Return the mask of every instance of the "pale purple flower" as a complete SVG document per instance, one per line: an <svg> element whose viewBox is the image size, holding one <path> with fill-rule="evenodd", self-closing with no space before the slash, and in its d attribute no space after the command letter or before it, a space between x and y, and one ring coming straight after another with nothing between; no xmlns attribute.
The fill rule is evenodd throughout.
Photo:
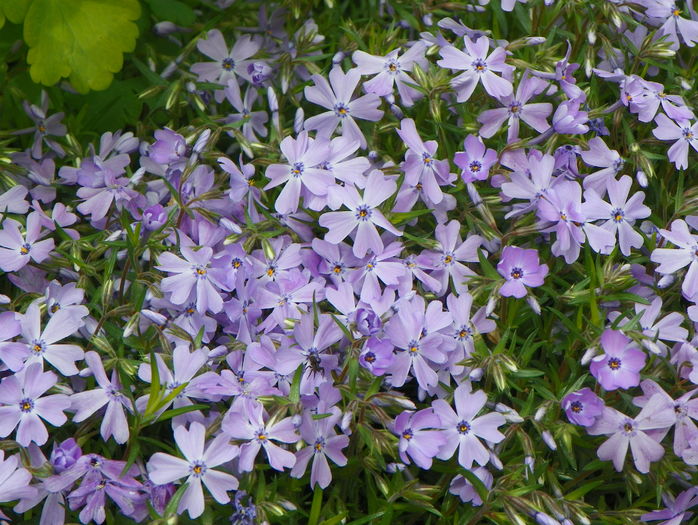
<svg viewBox="0 0 698 525"><path fill-rule="evenodd" d="M117 443L124 444L129 438L129 428L125 413L124 408L131 410L131 401L122 392L116 368L113 370L111 382L107 377L105 370L99 355L93 351L88 351L85 355L85 360L97 383L97 388L71 395L72 408L76 410L73 421L82 422L106 405L106 410L102 418L100 433L105 442L112 435Z"/></svg>
<svg viewBox="0 0 698 525"><path fill-rule="evenodd" d="M506 52L503 47L497 47L487 56L490 46L488 37L480 37L473 41L468 36L464 36L466 52L461 51L449 44L440 49L441 59L437 63L440 67L455 70L463 70L464 72L452 79L451 84L456 91L458 102L464 102L469 99L478 83L481 81L487 92L494 97L505 97L512 94L513 88L511 82L495 74L494 72L510 73L514 68L505 63Z"/></svg>
<svg viewBox="0 0 698 525"><path fill-rule="evenodd" d="M325 235L324 239L333 244L338 244L356 229L357 230L353 246L353 252L356 257L364 257L370 248L375 253L382 253L384 244L375 226L379 226L397 236L403 235L385 217L377 207L396 191L396 183L391 179L385 178L380 170L373 170L369 176L366 186L369 190L365 190L362 197L354 186L345 186L343 190L342 201L349 211L328 212L319 217L319 225L329 230Z"/></svg>
<svg viewBox="0 0 698 525"><path fill-rule="evenodd" d="M218 290L226 288L222 281L225 274L224 268L212 268L211 261L213 254L212 248L204 245L197 250L192 240L180 233L180 249L183 259L170 252L165 252L159 255L157 269L163 271L174 274L163 279L160 284L162 291L171 294L169 298L172 303L179 305L194 301L198 312L204 314L207 310L217 314L223 307L223 300Z"/></svg>
<svg viewBox="0 0 698 525"><path fill-rule="evenodd" d="M192 65L191 70L202 81L218 83L225 87L229 80L233 80L237 85L237 75L249 80L247 66L251 61L247 60L261 48L261 42L246 34L238 39L229 51L221 32L217 28L208 32L206 39L200 39L197 43L197 47L200 52L214 60L214 62L202 62ZM225 98L224 89L215 91L216 101L220 103Z"/></svg>
<svg viewBox="0 0 698 525"><path fill-rule="evenodd" d="M667 508L663 510L658 510L643 514L640 520L644 522L650 521L667 520L657 525L677 525L691 518L694 513L688 510L694 508L698 503L698 489L695 487L691 487L678 495L675 499L665 492L662 497L664 503Z"/></svg>
<svg viewBox="0 0 698 525"><path fill-rule="evenodd" d="M579 99L563 102L560 104L553 115L552 122L552 127L554 131L560 134L583 134L587 133L589 129L586 124L588 121L588 113L579 109L581 103Z"/></svg>
<svg viewBox="0 0 698 525"><path fill-rule="evenodd" d="M65 152L58 142L50 137L54 136L58 137L67 135L67 127L61 122L65 114L62 112L48 116L48 111L49 101L47 93L42 90L40 106L30 104L26 101L23 102L24 110L34 123L33 127L15 131L14 134L19 134L34 133L34 141L30 151L33 158L38 160L43 158L43 145L44 143L60 157L64 156Z"/></svg>
<svg viewBox="0 0 698 525"><path fill-rule="evenodd" d="M481 138L471 134L466 137L464 141L464 147L465 151L455 153L454 162L462 170L461 177L465 182L481 181L487 179L490 169L497 161L497 153L495 150L486 148Z"/></svg>
<svg viewBox="0 0 698 525"><path fill-rule="evenodd" d="M385 96L393 93L393 85L396 84L402 103L406 106L412 106L416 98L421 98L422 94L407 84L416 84L415 80L408 74L417 65L424 70L428 67L428 62L425 56L426 46L423 42L417 41L404 53L400 55L400 50L396 49L381 58L358 50L353 53L352 58L359 72L363 75L377 75L363 84L366 93L373 93L379 96Z"/></svg>
<svg viewBox="0 0 698 525"><path fill-rule="evenodd" d="M32 475L29 471L22 467L22 463L19 454L12 455L6 458L4 450L0 450L0 502L4 503L23 498L30 498L34 497L36 493L36 489L28 484L32 479Z"/></svg>
<svg viewBox="0 0 698 525"><path fill-rule="evenodd" d="M675 141L667 152L669 160L675 164L676 168L682 170L688 168L688 160L689 144L694 150L698 151L698 122L692 124L687 120L680 120L676 122L664 114L659 114L655 119L657 127L652 130L655 137L660 140Z"/></svg>
<svg viewBox="0 0 698 525"><path fill-rule="evenodd" d="M219 434L206 447L205 442L206 428L200 423L192 422L188 430L182 425L174 429L174 439L184 459L160 452L155 453L148 462L147 467L150 479L156 484L161 485L186 477L187 488L180 501L177 512L182 514L186 509L191 519L195 519L203 514L205 506L202 482L216 501L224 504L230 501L228 492L238 488L238 481L233 475L212 469L233 459L239 454L239 447L229 444L229 436L223 433Z"/></svg>
<svg viewBox="0 0 698 525"><path fill-rule="evenodd" d="M406 269L403 263L394 257L399 255L403 247L400 242L393 242L381 251L368 257L366 261L349 275L348 281L355 285L359 292L361 301L374 305L381 301L382 293L379 281L383 282L387 287L400 285L400 281L406 274Z"/></svg>
<svg viewBox="0 0 698 525"><path fill-rule="evenodd" d="M585 190L592 189L597 192L600 196L604 196L609 183L614 180L615 175L619 173L623 168L624 162L617 151L609 149L605 142L599 137L594 137L588 141L589 150L582 150L581 155L583 161L588 165L602 168L604 168L592 174L585 175L583 181L583 186Z"/></svg>
<svg viewBox="0 0 698 525"><path fill-rule="evenodd" d="M480 506L484 503L478 492L468 479L461 475L456 475L450 483L449 489L449 493L459 496L463 503L469 503L475 506ZM491 489L493 482L493 475L484 467L476 467L470 471L481 480L483 484L487 489Z"/></svg>
<svg viewBox="0 0 698 525"><path fill-rule="evenodd" d="M378 109L381 100L377 95L370 93L352 100L353 93L361 78L361 73L358 68L351 69L344 74L340 66L336 66L329 72L329 83L322 75L313 75L314 86L307 86L304 91L306 99L329 110L306 120L304 126L306 130L317 130L319 136L330 137L337 127L341 125L343 136L359 141L361 148L366 148L366 140L354 118L378 122L383 115L383 111Z"/></svg>
<svg viewBox="0 0 698 525"><path fill-rule="evenodd" d="M689 267L682 284L682 294L691 301L698 293L698 235L691 234L685 221L678 218L672 222L670 230L660 229L659 234L665 239L675 245L677 249L663 248L657 248L651 253L650 261L659 264L656 271L662 274L671 274L688 265Z"/></svg>
<svg viewBox="0 0 698 525"><path fill-rule="evenodd" d="M6 377L0 383L0 431L0 437L6 437L17 427L16 442L25 447L34 442L38 445L43 445L48 440L48 433L42 419L59 428L68 420L63 412L69 408L71 404L69 397L63 394L56 394L42 397L46 391L56 385L58 378L53 372L42 372L42 367L40 363L33 363L25 368L21 373Z"/></svg>
<svg viewBox="0 0 698 525"><path fill-rule="evenodd" d="M489 333L496 329L496 323L492 320L487 318L486 307L481 307L471 317L473 302L473 298L469 293L465 292L458 296L450 293L446 299L449 312L454 320L451 329L452 336L461 350L462 359L471 355L475 348L474 341L475 337L479 334Z"/></svg>
<svg viewBox="0 0 698 525"><path fill-rule="evenodd" d="M12 219L5 219L2 223L3 228L0 232L0 269L6 272L13 272L22 268L32 260L37 263L41 263L48 258L55 245L53 239L39 240L42 234L41 221L39 216L35 211L27 215L26 226L26 232L23 236L20 230L20 223Z"/></svg>
<svg viewBox="0 0 698 525"><path fill-rule="evenodd" d="M262 137L266 137L268 132L265 125L269 118L267 112L263 111L253 111L253 106L258 96L258 91L250 87L246 90L244 98L241 98L240 89L235 80L228 80L228 84L225 90L225 94L227 99L238 113L232 113L223 121L227 124L232 124L242 121L242 133L244 137L253 142L259 142L255 133ZM228 134L234 137L233 133L229 131Z"/></svg>
<svg viewBox="0 0 698 525"><path fill-rule="evenodd" d="M442 446L446 443L446 438L440 429L441 423L439 418L432 408L427 408L416 412L405 411L396 417L392 430L399 438L398 450L402 461L409 464L411 458L417 466L423 469L430 469L432 465L432 458L436 456Z"/></svg>
<svg viewBox="0 0 698 525"><path fill-rule="evenodd" d="M450 459L458 448L458 461L461 466L467 469L471 468L474 462L482 466L486 465L490 459L490 452L482 443L481 438L490 443L500 443L505 437L497 428L505 423L505 418L497 412L492 412L477 416L487 401L486 393L481 390L472 393L470 384L462 384L455 389L454 394L455 411L444 399L437 399L432 403L432 407L439 418L441 422L442 435L446 438L446 442L441 447L438 455L439 459L446 460Z"/></svg>
<svg viewBox="0 0 698 525"><path fill-rule="evenodd" d="M625 174L619 180L611 179L605 182L604 186L608 189L608 195L610 203L603 200L595 190L589 190L584 193L585 201L582 205L583 212L588 220L605 220L600 227L618 236L618 243L621 251L624 255L629 256L632 248L641 248L643 244L643 238L632 226L637 219L642 219L650 216L651 210L643 203L645 195L642 191L635 193L628 198L633 179Z"/></svg>
<svg viewBox="0 0 698 525"><path fill-rule="evenodd" d="M695 16L689 4L689 18L681 17L682 11L674 0L644 0L643 3L647 8L645 12L647 16L655 19L664 20L659 30L658 35L668 35L668 41L671 42L671 49L678 50L680 41L683 41L687 47L693 47L698 41L698 21L694 21Z"/></svg>
<svg viewBox="0 0 698 525"><path fill-rule="evenodd" d="M587 427L593 425L596 420L602 414L604 406L604 401L594 393L591 389L587 387L567 395L561 400L561 405L571 423Z"/></svg>
<svg viewBox="0 0 698 525"><path fill-rule="evenodd" d="M222 424L222 430L232 438L246 441L240 448L239 468L243 472L253 471L254 461L260 449L264 449L271 467L280 471L294 466L296 461L294 454L276 445L272 440L288 443L294 443L298 441L299 437L291 417L285 418L271 425L265 422L264 409L260 403L250 400L244 400L237 407L227 413L224 418Z"/></svg>
<svg viewBox="0 0 698 525"><path fill-rule="evenodd" d="M543 92L549 83L536 77L525 74L518 86L515 94L499 98L497 99L505 107L483 111L477 118L482 125L479 131L480 136L484 138L492 137L499 129L504 122L508 120L508 127L507 142L518 141L520 121L524 122L539 133L545 132L550 126L547 120L553 109L551 103L528 103L530 99Z"/></svg>
<svg viewBox="0 0 698 525"><path fill-rule="evenodd" d="M612 460L614 467L619 473L622 469L629 446L632 453L635 466L639 472L645 474L649 472L650 463L657 461L664 455L664 447L649 436L645 431L670 427L674 422L676 418L674 411L664 409L662 397L655 394L635 418L631 418L610 407L605 407L602 414L588 430L590 435L610 435L611 437L598 448L597 455L602 460Z"/></svg>
<svg viewBox="0 0 698 525"><path fill-rule="evenodd" d="M518 298L522 298L527 294L526 287L537 287L542 285L545 277L548 273L548 265L539 263L538 251L534 249L524 249L514 246L506 246L502 252L502 258L497 267L498 272L505 278L506 282L499 291L502 296L512 296Z"/></svg>
<svg viewBox="0 0 698 525"><path fill-rule="evenodd" d="M325 138L319 137L315 139L310 138L307 131L303 131L298 134L297 140L287 136L280 144L281 152L287 160L287 164L273 164L267 167L265 174L271 180L263 189L267 190L285 183L275 202L275 208L279 213L286 214L298 211L300 196L306 198L313 195L320 196L326 195L328 187L334 183L331 175L320 166L330 155L330 142Z"/></svg>
<svg viewBox="0 0 698 525"><path fill-rule="evenodd" d="M629 338L619 331L610 329L606 329L601 336L600 342L604 353L593 358L589 370L605 390L626 389L640 384L640 372L644 366L647 358L646 354Z"/></svg>
<svg viewBox="0 0 698 525"><path fill-rule="evenodd" d="M12 339L21 333L20 314L10 311L0 313L0 357L4 366L13 371L19 371L24 365L24 361L27 355L27 350L26 345L7 340Z"/></svg>

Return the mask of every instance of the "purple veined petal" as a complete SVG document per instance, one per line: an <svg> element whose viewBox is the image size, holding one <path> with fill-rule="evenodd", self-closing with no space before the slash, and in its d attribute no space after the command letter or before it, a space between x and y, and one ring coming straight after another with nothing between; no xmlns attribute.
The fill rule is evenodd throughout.
<svg viewBox="0 0 698 525"><path fill-rule="evenodd" d="M77 211L84 215L90 215L93 221L98 221L105 217L110 208L114 198L114 194L107 189L105 189L93 195L77 206ZM78 189L78 196L80 196L80 192Z"/></svg>
<svg viewBox="0 0 698 525"><path fill-rule="evenodd" d="M328 172L324 170L313 168L306 168L303 175L302 180L303 184L314 194L319 196L323 196L327 194L327 189L330 184L332 184L332 178Z"/></svg>
<svg viewBox="0 0 698 525"><path fill-rule="evenodd" d="M349 446L349 438L344 435L336 435L338 436L333 436L327 439L324 450L325 454L337 465L341 467L347 465L347 459L342 450L348 446Z"/></svg>
<svg viewBox="0 0 698 525"><path fill-rule="evenodd" d="M664 274L670 274L675 272L692 262L691 254L687 250L683 250L660 248L656 248L652 253L650 259L654 263L658 263L657 272Z"/></svg>
<svg viewBox="0 0 698 525"><path fill-rule="evenodd" d="M73 422L80 422L86 419L109 402L109 399L105 391L100 389L99 389L73 394L71 397L71 405L73 409L77 409L76 413L73 418Z"/></svg>
<svg viewBox="0 0 698 525"><path fill-rule="evenodd" d="M453 409L445 400L441 399L437 399L432 402L432 407L439 418L443 427L455 426L460 419L457 415Z"/></svg>
<svg viewBox="0 0 698 525"><path fill-rule="evenodd" d="M195 422L190 425L189 431L182 425L175 428L174 433L175 442L186 459L190 463L201 460L204 455L205 427L199 423Z"/></svg>
<svg viewBox="0 0 698 525"><path fill-rule="evenodd" d="M42 367L39 363L30 365L26 366L24 373L24 392L26 396L35 399L41 396L50 388L56 384L58 378L53 372L43 372Z"/></svg>
<svg viewBox="0 0 698 525"><path fill-rule="evenodd" d="M253 470L254 466L254 461L261 447L261 445L256 441L250 441L250 442L243 444L240 448L239 468L241 472L249 472Z"/></svg>
<svg viewBox="0 0 698 525"><path fill-rule="evenodd" d="M275 203L275 207L276 211L282 214L286 214L295 213L298 209L301 188L302 184L300 178L291 177L284 186Z"/></svg>
<svg viewBox="0 0 698 525"><path fill-rule="evenodd" d="M319 225L329 230L325 235L324 239L329 242L336 245L342 241L356 228L358 224L353 211L340 211L336 212L328 212L323 214L319 220Z"/></svg>
<svg viewBox="0 0 698 525"><path fill-rule="evenodd" d="M496 412L492 412L476 418L472 422L472 430L477 436L486 440L492 443L499 443L506 437L497 428L504 425L506 421L503 415Z"/></svg>
<svg viewBox="0 0 698 525"><path fill-rule="evenodd" d="M625 221L618 225L618 240L621 251L625 256L629 256L632 248L639 248L643 246L643 237L631 227L628 223Z"/></svg>
<svg viewBox="0 0 698 525"><path fill-rule="evenodd" d="M412 357L412 366L417 380L420 386L424 389L438 385L438 376L434 370L430 367L421 355Z"/></svg>
<svg viewBox="0 0 698 525"><path fill-rule="evenodd" d="M345 74L339 66L334 66L329 74L330 82L336 94L336 100L348 104L361 78L361 74L358 68L349 69Z"/></svg>
<svg viewBox="0 0 698 525"><path fill-rule="evenodd" d="M296 462L292 469L290 473L291 477L297 478L301 478L304 474L307 469L307 465L310 460L314 455L314 446L307 446L296 453Z"/></svg>
<svg viewBox="0 0 698 525"><path fill-rule="evenodd" d="M268 458L270 466L276 470L282 471L286 468L292 468L294 465L296 460L294 454L280 447L269 441L265 441L264 448Z"/></svg>
<svg viewBox="0 0 698 525"><path fill-rule="evenodd" d="M22 446L27 447L32 441L40 446L46 443L48 439L48 431L38 415L31 413L27 414L23 414L17 427L16 440Z"/></svg>
<svg viewBox="0 0 698 525"><path fill-rule="evenodd" d="M451 81L451 85L456 92L456 98L457 102L462 103L468 101L482 77L478 74L471 70L469 70L455 77Z"/></svg>
<svg viewBox="0 0 698 525"><path fill-rule="evenodd" d="M457 70L469 69L472 61L472 56L469 55L451 45L447 45L440 48L439 52L442 58L436 62L439 67Z"/></svg>
<svg viewBox="0 0 698 525"><path fill-rule="evenodd" d="M550 126L547 120L552 113L553 109L552 105L549 103L534 103L523 106L519 117L527 124L539 133L545 132Z"/></svg>
<svg viewBox="0 0 698 525"><path fill-rule="evenodd" d="M38 263L40 263L47 259L50 253L54 248L55 244L53 239L48 239L33 243L31 248L30 255L31 259Z"/></svg>
<svg viewBox="0 0 698 525"><path fill-rule="evenodd" d="M71 312L66 310L61 309L52 316L50 318L41 335L41 339L48 345L50 345L74 334L84 323L80 317L76 316Z"/></svg>
<svg viewBox="0 0 698 525"><path fill-rule="evenodd" d="M501 98L511 95L513 92L513 86L509 81L501 77L490 71L486 71L481 77L483 85L488 93L494 97Z"/></svg>
<svg viewBox="0 0 698 525"><path fill-rule="evenodd" d="M490 457L489 453L487 449L480 440L471 433L460 437L460 444L458 458L460 465L467 469L471 468L474 462L482 466L486 465L489 461Z"/></svg>
<svg viewBox="0 0 698 525"><path fill-rule="evenodd" d="M614 234L593 224L588 223L583 226L584 232L586 235L590 245L593 250L599 253L610 253L610 252L615 244L615 238Z"/></svg>
<svg viewBox="0 0 698 525"><path fill-rule="evenodd" d="M56 394L35 400L35 410L39 416L54 426L58 427L63 425L68 420L63 411L68 409L71 404L69 397L66 395L60 394Z"/></svg>
<svg viewBox="0 0 698 525"><path fill-rule="evenodd" d="M484 406L487 400L486 394L480 390L473 392L469 392L469 386L465 385L460 385L454 393L454 402L456 406L456 411L460 419L463 419L468 421L473 419Z"/></svg>
<svg viewBox="0 0 698 525"><path fill-rule="evenodd" d="M158 264L156 268L163 271L176 273L185 272L191 269L191 263L181 258L170 252L164 252L158 256Z"/></svg>
<svg viewBox="0 0 698 525"><path fill-rule="evenodd" d="M190 470L190 464L185 460L161 452L157 452L152 456L148 462L147 467L149 473L149 477L156 485L161 485L173 482L188 475Z"/></svg>
<svg viewBox="0 0 698 525"><path fill-rule="evenodd" d="M268 429L267 434L269 438L286 443L294 443L299 440L299 436L295 428L292 418L287 417Z"/></svg>
<svg viewBox="0 0 698 525"><path fill-rule="evenodd" d="M490 138L500 129L502 125L509 117L508 108L497 108L495 109L487 110L483 112L478 116L478 120L482 125L479 131L480 136L484 138Z"/></svg>
<svg viewBox="0 0 698 525"><path fill-rule="evenodd" d="M385 63L385 58L371 55L363 51L357 50L352 55L352 59L362 74L367 75L379 73L383 70Z"/></svg>
<svg viewBox="0 0 698 525"><path fill-rule="evenodd" d="M384 247L383 242L376 228L372 222L366 221L362 221L358 223L357 235L354 242L353 251L354 255L358 257L364 257L370 248L375 253L381 253Z"/></svg>
<svg viewBox="0 0 698 525"><path fill-rule="evenodd" d="M669 149L667 153L670 161L674 163L678 169L686 169L688 166L688 159L689 145L687 141L683 140L677 140Z"/></svg>
<svg viewBox="0 0 698 525"><path fill-rule="evenodd" d="M469 36L465 35L463 38L466 50L469 55L473 58L479 58L484 59L486 56L490 46L488 37L483 36L479 36L473 40Z"/></svg>
<svg viewBox="0 0 698 525"><path fill-rule="evenodd" d="M202 478L203 483L216 501L223 504L228 503L230 499L228 492L238 489L239 483L236 477L230 474L208 469Z"/></svg>
<svg viewBox="0 0 698 525"><path fill-rule="evenodd" d="M84 352L78 345L60 344L53 344L46 347L43 356L30 355L26 363L41 361L41 357L53 366L63 375L67 377L80 373L74 362L84 359Z"/></svg>
<svg viewBox="0 0 698 525"><path fill-rule="evenodd" d="M597 451L597 454L600 459L605 461L612 460L615 470L618 472L622 471L623 466L628 447L630 443L630 440L619 432L614 434L605 442L601 445Z"/></svg>
<svg viewBox="0 0 698 525"><path fill-rule="evenodd" d="M664 114L660 113L655 119L655 121L659 126L652 131L655 137L661 140L679 140L682 136L682 130L676 123Z"/></svg>
<svg viewBox="0 0 698 525"><path fill-rule="evenodd" d="M328 463L324 453L316 453L314 456L311 468L311 478L310 483L312 488L317 484L324 490L331 482L332 478L332 474Z"/></svg>
<svg viewBox="0 0 698 525"><path fill-rule="evenodd" d="M117 443L122 444L127 442L129 437L129 429L127 420L124 411L123 405L119 401L110 400L107 405L107 408L100 427L100 433L105 440L112 435Z"/></svg>
<svg viewBox="0 0 698 525"><path fill-rule="evenodd" d="M402 236L402 232L396 229L385 217L379 210L373 208L371 220L373 223L396 236Z"/></svg>
<svg viewBox="0 0 698 525"><path fill-rule="evenodd" d="M685 297L692 298L698 295L698 261L692 261L684 278L682 285L682 291Z"/></svg>
<svg viewBox="0 0 698 525"><path fill-rule="evenodd" d="M13 406L0 406L0 437L6 437L10 435L20 422L22 414L18 407L19 403L18 402Z"/></svg>
<svg viewBox="0 0 698 525"><path fill-rule="evenodd" d="M381 71L373 78L364 83L364 88L367 93L372 93L379 96L385 96L393 92L393 88L395 80L395 76L390 74L386 71Z"/></svg>
<svg viewBox="0 0 698 525"><path fill-rule="evenodd" d="M260 49L261 45L259 41L255 40L254 41L250 35L244 35L236 41L231 50L230 55L238 63L254 55Z"/></svg>
<svg viewBox="0 0 698 525"><path fill-rule="evenodd" d="M228 49L221 32L215 28L207 32L206 39L201 39L197 41L197 49L203 54L217 61L220 61L228 57Z"/></svg>
<svg viewBox="0 0 698 525"><path fill-rule="evenodd" d="M190 518L194 519L199 517L204 512L205 506L203 491L201 484L201 479L190 475L187 481L188 485L180 501L177 512L180 514L187 510Z"/></svg>
<svg viewBox="0 0 698 525"><path fill-rule="evenodd" d="M337 117L333 111L324 112L309 118L304 121L304 129L317 131L319 136L330 137L336 129L341 121L339 117Z"/></svg>
<svg viewBox="0 0 698 525"><path fill-rule="evenodd" d="M111 386L111 381L107 378L105 370L99 354L93 351L86 352L84 357L87 364L95 379L101 388L106 389Z"/></svg>
<svg viewBox="0 0 698 525"><path fill-rule="evenodd" d="M41 315L38 303L36 302L32 302L27 309L24 315L20 317L21 332L25 339L29 341L40 338L41 330Z"/></svg>
<svg viewBox="0 0 698 525"><path fill-rule="evenodd" d="M645 474L649 472L649 466L650 462L657 461L664 455L664 450L663 446L655 441L642 431L638 431L629 441L632 455L634 460L635 466L639 472Z"/></svg>
<svg viewBox="0 0 698 525"><path fill-rule="evenodd" d="M171 293L170 300L173 304L181 305L188 301L190 295L193 287L195 287L196 279L191 273L191 265L189 272L171 276L162 279L160 286L161 290L166 293Z"/></svg>
<svg viewBox="0 0 698 525"><path fill-rule="evenodd" d="M397 387L404 385L412 363L410 357L406 351L396 353L395 355L392 366L389 370L390 374L391 374L390 379L392 386Z"/></svg>
<svg viewBox="0 0 698 525"><path fill-rule="evenodd" d="M507 297L524 298L527 294L527 290L523 283L518 279L512 279L506 281L501 287L499 291L501 296Z"/></svg>

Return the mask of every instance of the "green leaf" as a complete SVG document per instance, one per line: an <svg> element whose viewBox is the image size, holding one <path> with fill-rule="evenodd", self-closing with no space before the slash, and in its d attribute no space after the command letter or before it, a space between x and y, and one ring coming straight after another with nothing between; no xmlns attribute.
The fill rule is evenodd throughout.
<svg viewBox="0 0 698 525"><path fill-rule="evenodd" d="M159 19L169 21L179 25L188 26L194 23L196 16L192 8L178 0L146 0L154 15Z"/></svg>
<svg viewBox="0 0 698 525"><path fill-rule="evenodd" d="M6 19L13 23L18 24L22 22L30 5L32 0L0 0L0 29L4 24Z"/></svg>
<svg viewBox="0 0 698 525"><path fill-rule="evenodd" d="M113 75L123 67L123 52L133 51L139 31L134 21L140 16L140 5L138 0L34 0L26 14L24 26L24 38L29 48L27 60L30 65L30 76L35 82L47 85L54 85L62 78L67 77L78 92L84 93L91 89L98 90L106 89L112 81Z"/></svg>

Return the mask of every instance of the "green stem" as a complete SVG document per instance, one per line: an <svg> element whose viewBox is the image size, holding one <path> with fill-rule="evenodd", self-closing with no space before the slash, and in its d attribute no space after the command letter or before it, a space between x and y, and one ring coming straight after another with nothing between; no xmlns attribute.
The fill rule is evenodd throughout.
<svg viewBox="0 0 698 525"><path fill-rule="evenodd" d="M311 525L317 525L319 520L322 503L323 490L317 485L315 487L312 504L309 517L308 524Z"/></svg>

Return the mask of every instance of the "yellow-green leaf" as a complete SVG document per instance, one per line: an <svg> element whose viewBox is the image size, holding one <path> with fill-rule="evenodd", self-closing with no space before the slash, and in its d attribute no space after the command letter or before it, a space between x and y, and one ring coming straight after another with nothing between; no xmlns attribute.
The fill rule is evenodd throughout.
<svg viewBox="0 0 698 525"><path fill-rule="evenodd" d="M4 24L6 19L13 23L18 24L22 21L32 0L0 0L0 29Z"/></svg>
<svg viewBox="0 0 698 525"><path fill-rule="evenodd" d="M121 69L123 64L123 53L134 50L138 29L134 21L140 16L140 6L138 0L33 0L25 18L24 29L24 38L29 48L27 60L30 65L30 75L35 82L52 86L62 78L69 77L71 83L78 92L86 92L91 89L100 90L108 87L115 73Z"/></svg>

